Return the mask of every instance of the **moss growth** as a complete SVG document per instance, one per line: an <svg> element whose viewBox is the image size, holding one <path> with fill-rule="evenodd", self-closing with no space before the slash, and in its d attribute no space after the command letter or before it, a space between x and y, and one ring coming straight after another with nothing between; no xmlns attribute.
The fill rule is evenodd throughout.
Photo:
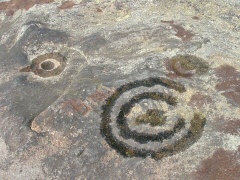
<svg viewBox="0 0 240 180"><path fill-rule="evenodd" d="M127 149L126 152L126 156L130 157L135 156L135 151L132 149Z"/></svg>

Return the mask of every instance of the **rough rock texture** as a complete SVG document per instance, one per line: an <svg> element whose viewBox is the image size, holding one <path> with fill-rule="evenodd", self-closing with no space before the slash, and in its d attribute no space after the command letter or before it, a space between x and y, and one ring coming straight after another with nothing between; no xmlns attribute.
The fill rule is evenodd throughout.
<svg viewBox="0 0 240 180"><path fill-rule="evenodd" d="M140 179L169 180L180 179L203 180L207 179L238 180L240 175L240 64L240 12L240 2L235 0L221 1L217 0L203 1L188 0L184 1L166 0L159 1L75 0L70 1L54 0L26 0L0 0L0 179ZM152 98L146 98L134 104L126 119L128 127L134 131L144 133L156 133L173 128L178 119L184 119L184 128L177 129L175 134L159 142L155 140L142 144L121 135L117 121L122 105L143 92L161 92L177 99L174 105ZM48 62L60 63L52 58L46 59L45 65L33 66L51 75L42 77L32 71L20 71L26 67L31 67L32 61L43 54L60 53L67 62L59 73L51 73L56 67ZM170 79L184 86L184 91L179 91L168 86L145 82L145 86L140 85L125 92L121 87L130 82L138 82L153 77L161 77ZM108 104L112 105L109 127L104 127L119 141L128 145L123 156L115 148L114 143L109 145L107 139L112 138L101 131L103 113ZM146 123L136 123L136 118L145 115L149 109L159 109L166 117L166 122L160 126L152 126ZM173 62L172 57L188 55L198 57L208 65L204 73L199 73L187 64ZM206 119L206 124L200 126L197 122L191 127L191 120L197 113ZM150 150L146 157L136 157L133 148ZM164 154L163 158L152 157L157 150ZM192 76L183 76L178 72L190 73ZM173 152L163 152L164 148L173 149ZM115 104L111 104L111 98L117 98ZM198 133L197 138L191 138ZM182 143L187 144L186 148Z"/></svg>

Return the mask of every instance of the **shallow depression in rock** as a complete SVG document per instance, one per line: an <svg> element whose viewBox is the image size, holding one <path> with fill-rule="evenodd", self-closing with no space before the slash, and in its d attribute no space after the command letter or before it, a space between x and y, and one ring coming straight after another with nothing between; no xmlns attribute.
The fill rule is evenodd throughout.
<svg viewBox="0 0 240 180"><path fill-rule="evenodd" d="M41 68L44 70L50 70L54 69L55 66L53 62L49 61L46 61L41 64Z"/></svg>
<svg viewBox="0 0 240 180"><path fill-rule="evenodd" d="M47 53L49 54L44 54L37 57L38 58L33 59L31 65L24 68L19 71L22 72L32 72L36 75L40 76L41 77L49 77L58 75L65 69L67 60L64 56L59 53Z"/></svg>

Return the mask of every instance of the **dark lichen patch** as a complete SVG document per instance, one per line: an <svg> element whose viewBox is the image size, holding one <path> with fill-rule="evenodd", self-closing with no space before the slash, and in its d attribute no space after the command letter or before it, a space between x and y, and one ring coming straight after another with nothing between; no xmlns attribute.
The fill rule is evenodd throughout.
<svg viewBox="0 0 240 180"><path fill-rule="evenodd" d="M112 121L111 116L112 107L114 106L116 101L123 93L132 89L140 86L151 87L155 85L161 85L170 88L174 89L180 92L184 92L185 88L180 84L171 80L164 78L150 78L144 80L131 82L120 87L106 100L106 104L101 108L103 109L102 116L101 129L101 133L111 147L121 154L126 157L151 157L157 160L163 157L172 155L180 151L184 150L190 146L200 138L205 124L206 120L202 115L198 114L194 114L190 127L187 133L174 143L172 144L156 150L146 149L144 148L132 147L124 141L120 141L114 134L111 124ZM135 131L131 131L128 126L126 122L125 115L129 113L134 104L145 98L151 98L155 100L162 100L173 106L176 105L176 98L170 96L163 93L150 92L146 92L135 96L128 102L123 105L120 109L117 119L118 128L120 129L120 135L125 139L131 138L137 142L142 143L146 143L150 141L156 141L161 143L163 140L172 137L175 133L180 131L185 125L185 119L179 119L172 130L168 131L164 131L157 134L153 134L139 133Z"/></svg>
<svg viewBox="0 0 240 180"><path fill-rule="evenodd" d="M167 117L165 116L164 115L165 112L157 109L151 109L147 110L146 114L138 116L135 121L137 125L138 124L150 124L152 126L160 126L164 124L165 124L166 120Z"/></svg>
<svg viewBox="0 0 240 180"><path fill-rule="evenodd" d="M192 55L176 55L178 56L174 56L171 60L171 67L176 74L183 77L190 77L196 74L196 75L200 75L205 73L208 71L209 67L207 63L202 59Z"/></svg>
<svg viewBox="0 0 240 180"><path fill-rule="evenodd" d="M42 55L41 55L36 58L32 60L32 64L20 70L20 72L32 72L37 75L41 77L49 77L58 75L63 71L66 66L66 58L59 53L50 53Z"/></svg>

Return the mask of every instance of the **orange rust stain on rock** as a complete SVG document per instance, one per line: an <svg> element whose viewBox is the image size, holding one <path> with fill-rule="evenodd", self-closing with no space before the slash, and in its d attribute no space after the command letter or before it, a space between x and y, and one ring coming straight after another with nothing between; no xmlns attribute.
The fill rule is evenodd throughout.
<svg viewBox="0 0 240 180"><path fill-rule="evenodd" d="M193 173L196 180L208 180L206 179L213 180L215 179L220 180L238 180L240 176L240 165L238 161L239 157L239 153L237 151L235 152L227 151L221 148L217 150L216 150L214 154L212 156L207 159L203 160L200 166L197 170L197 171Z"/></svg>
<svg viewBox="0 0 240 180"><path fill-rule="evenodd" d="M214 125L217 130L222 132L227 133L234 135L239 135L240 133L240 119L230 119L224 120L224 117L217 117L214 122Z"/></svg>
<svg viewBox="0 0 240 180"><path fill-rule="evenodd" d="M74 2L70 1L66 1L62 3L61 6L57 7L60 9L70 9L76 4Z"/></svg>
<svg viewBox="0 0 240 180"><path fill-rule="evenodd" d="M175 37L176 36L180 38L184 41L190 41L194 35L195 34L190 31L186 30L181 26L173 23L175 22L173 20L171 21L163 21L163 20L160 22L165 23L166 23L173 27L176 31Z"/></svg>
<svg viewBox="0 0 240 180"><path fill-rule="evenodd" d="M221 94L227 98L233 101L239 105L240 105L240 72L239 72L233 67L229 65L223 65L219 67L215 71L218 78L219 76L220 81L215 87L217 90L222 92Z"/></svg>
<svg viewBox="0 0 240 180"><path fill-rule="evenodd" d="M204 105L208 104L212 104L213 102L212 98L210 96L199 93L195 93L197 94L193 94L188 104L189 105L191 105L199 107L199 108L203 106Z"/></svg>
<svg viewBox="0 0 240 180"><path fill-rule="evenodd" d="M17 10L27 10L34 6L34 5L39 4L45 4L50 3L55 1L53 0L9 0L11 1L1 2L0 3L0 11L5 11L8 16L10 16L14 14Z"/></svg>

